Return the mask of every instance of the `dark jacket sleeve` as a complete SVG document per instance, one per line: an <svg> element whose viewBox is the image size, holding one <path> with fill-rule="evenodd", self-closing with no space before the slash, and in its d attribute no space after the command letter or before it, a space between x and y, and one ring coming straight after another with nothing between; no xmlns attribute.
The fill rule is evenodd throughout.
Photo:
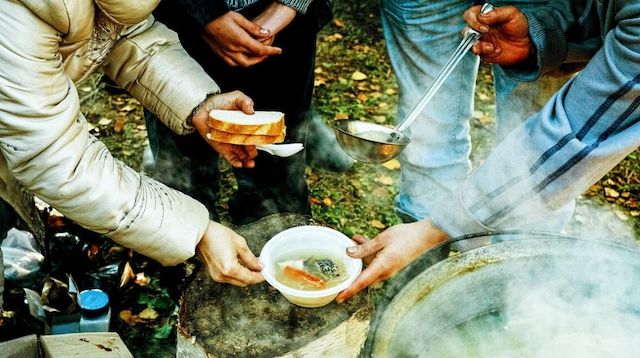
<svg viewBox="0 0 640 358"><path fill-rule="evenodd" d="M223 0L177 0L180 5L184 8L194 22L201 28L211 21L225 14L230 10L225 1Z"/></svg>

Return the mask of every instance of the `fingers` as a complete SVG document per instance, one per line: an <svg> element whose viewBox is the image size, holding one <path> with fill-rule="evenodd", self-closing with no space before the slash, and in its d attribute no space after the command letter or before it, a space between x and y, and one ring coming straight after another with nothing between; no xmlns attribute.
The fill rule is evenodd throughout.
<svg viewBox="0 0 640 358"><path fill-rule="evenodd" d="M234 104L237 109L240 109L245 113L250 115L254 113L254 103L252 99L240 91L235 91L231 93L235 96L234 100Z"/></svg>
<svg viewBox="0 0 640 358"><path fill-rule="evenodd" d="M237 286L244 287L251 284L255 284L264 281L264 278L260 272L252 271L241 265L240 263L236 262L235 266L228 268L222 268L219 273L209 271L214 281L221 283L226 283L231 284Z"/></svg>
<svg viewBox="0 0 640 358"><path fill-rule="evenodd" d="M337 303L341 303L350 298L367 287L375 283L380 280L383 276L384 272L383 266L378 264L374 261L370 266L366 268L356 280L346 289L339 294L336 299Z"/></svg>
<svg viewBox="0 0 640 358"><path fill-rule="evenodd" d="M370 240L366 237L362 235L354 235L352 238L355 242L359 244L363 244L369 241Z"/></svg>
<svg viewBox="0 0 640 358"><path fill-rule="evenodd" d="M262 265L249 248L244 241L238 249L238 255L241 261L245 266L251 270L256 271L262 271Z"/></svg>
<svg viewBox="0 0 640 358"><path fill-rule="evenodd" d="M361 243L362 242L357 241L361 245L354 246L347 248L347 254L354 258L363 258L374 255L384 247L381 239L375 238L371 240L367 240ZM354 236L354 242L356 239Z"/></svg>
<svg viewBox="0 0 640 358"><path fill-rule="evenodd" d="M259 38L267 38L271 36L271 32L268 29L264 28L257 24L249 20L240 14L236 12L237 16L234 16L234 19L238 25L244 29L247 32L254 37Z"/></svg>
<svg viewBox="0 0 640 358"><path fill-rule="evenodd" d="M477 20L479 24L490 26L503 23L508 22L513 20L521 14L520 10L516 7L512 6L505 6L501 7L497 7L492 11L488 13L484 14L477 14Z"/></svg>
<svg viewBox="0 0 640 358"><path fill-rule="evenodd" d="M479 13L480 15L481 6L473 6L465 11L463 15L465 22L472 28L482 33L486 33L489 31L489 27L479 21L478 19Z"/></svg>

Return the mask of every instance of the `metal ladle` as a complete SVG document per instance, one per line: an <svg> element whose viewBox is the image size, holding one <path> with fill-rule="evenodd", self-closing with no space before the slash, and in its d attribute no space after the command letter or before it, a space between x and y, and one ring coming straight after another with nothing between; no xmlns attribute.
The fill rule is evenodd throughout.
<svg viewBox="0 0 640 358"><path fill-rule="evenodd" d="M473 29L469 29L461 42L448 61L438 74L421 99L408 116L392 129L382 125L354 120L338 120L334 122L333 126L339 143L345 152L358 161L369 163L382 163L395 157L410 143L410 139L401 132L411 125L440 88L452 72L462 60L471 47L479 40L481 34ZM495 7L489 3L485 3L480 10L484 14L491 12Z"/></svg>

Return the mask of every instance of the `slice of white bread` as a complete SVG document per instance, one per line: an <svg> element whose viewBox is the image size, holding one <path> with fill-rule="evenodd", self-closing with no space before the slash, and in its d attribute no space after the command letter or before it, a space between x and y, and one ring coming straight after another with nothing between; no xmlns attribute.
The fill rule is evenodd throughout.
<svg viewBox="0 0 640 358"><path fill-rule="evenodd" d="M267 136L280 136L283 132L285 127L284 122L284 115L282 112L268 111L257 111L252 115L247 115L241 111L223 110L212 110L209 114L209 127L217 131L235 134L260 135Z"/></svg>
<svg viewBox="0 0 640 358"><path fill-rule="evenodd" d="M271 144L284 142L285 137L285 130L282 130L279 135L264 135L242 134L229 133L210 128L207 138L214 141L233 144L244 145L252 145Z"/></svg>

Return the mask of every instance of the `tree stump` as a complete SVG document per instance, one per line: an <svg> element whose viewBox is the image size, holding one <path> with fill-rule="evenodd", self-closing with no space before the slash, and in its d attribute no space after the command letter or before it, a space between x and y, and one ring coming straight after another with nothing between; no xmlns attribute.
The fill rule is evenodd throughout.
<svg viewBox="0 0 640 358"><path fill-rule="evenodd" d="M359 294L341 306L333 302L326 306L312 309L299 307L290 303L276 290L265 283L242 288L213 282L205 270L200 270L186 290L181 303L177 345L177 357L299 357L303 356L350 357L358 356L368 333L373 307L365 294ZM238 228L237 232L244 236L253 252L257 255L268 240L277 233L291 227L313 224L309 217L292 214L275 214L252 224Z"/></svg>

